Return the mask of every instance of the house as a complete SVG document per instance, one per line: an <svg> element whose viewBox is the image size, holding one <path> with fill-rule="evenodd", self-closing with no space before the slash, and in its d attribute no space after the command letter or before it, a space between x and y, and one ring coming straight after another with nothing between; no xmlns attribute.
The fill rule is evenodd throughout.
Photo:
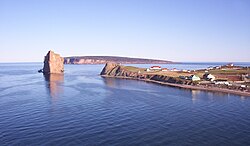
<svg viewBox="0 0 250 146"><path fill-rule="evenodd" d="M215 67L213 68L215 69L221 69L221 66L217 66Z"/></svg>
<svg viewBox="0 0 250 146"><path fill-rule="evenodd" d="M152 66L151 65L150 70L161 70L161 67L159 66Z"/></svg>
<svg viewBox="0 0 250 146"><path fill-rule="evenodd" d="M203 78L209 81L214 81L215 80L215 76L211 74L207 73L206 72L203 76Z"/></svg>
<svg viewBox="0 0 250 146"><path fill-rule="evenodd" d="M163 73L164 72L169 71L167 68L162 68Z"/></svg>
<svg viewBox="0 0 250 146"><path fill-rule="evenodd" d="M207 68L207 70L212 70L214 68L210 66L210 67Z"/></svg>
<svg viewBox="0 0 250 146"><path fill-rule="evenodd" d="M191 75L189 78L190 80L195 81L199 81L200 79L201 78L195 75Z"/></svg>
<svg viewBox="0 0 250 146"><path fill-rule="evenodd" d="M225 66L232 67L235 65L233 63L230 63Z"/></svg>
<svg viewBox="0 0 250 146"><path fill-rule="evenodd" d="M160 66L151 66L151 67L146 69L147 72L154 71L158 71L162 70Z"/></svg>
<svg viewBox="0 0 250 146"><path fill-rule="evenodd" d="M172 69L170 70L172 71L180 71L178 69L174 68Z"/></svg>

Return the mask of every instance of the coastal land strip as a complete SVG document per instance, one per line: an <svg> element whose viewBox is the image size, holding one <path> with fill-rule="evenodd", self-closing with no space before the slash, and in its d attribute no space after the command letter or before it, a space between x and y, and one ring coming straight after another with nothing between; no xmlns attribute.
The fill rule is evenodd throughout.
<svg viewBox="0 0 250 146"><path fill-rule="evenodd" d="M221 84L216 84L216 81L208 81L202 77L201 78L201 80L197 81L191 81L193 80L186 78L187 79L180 78L185 75L187 76L188 75L192 76L192 74L196 74L197 76L202 76L202 72L206 72L204 70L200 70L191 72L175 71L171 71L169 70L164 72L162 71L146 71L148 70L144 68L140 68L129 66L125 66L114 63L107 63L100 74L102 77L109 78L129 79L142 81L154 83L162 85L194 90L199 90L224 93L233 94L237 95L250 97L250 90L247 82L246 81L247 85L243 84L231 84L227 85ZM237 69L237 73L240 72L244 73L244 70L248 71L248 67L247 70L246 68L242 67L243 68ZM217 77L222 77L218 75L217 76L216 71L212 70L211 70ZM229 70L230 74L232 74L232 70ZM220 78L217 82L221 82ZM229 76L227 73L225 76Z"/></svg>

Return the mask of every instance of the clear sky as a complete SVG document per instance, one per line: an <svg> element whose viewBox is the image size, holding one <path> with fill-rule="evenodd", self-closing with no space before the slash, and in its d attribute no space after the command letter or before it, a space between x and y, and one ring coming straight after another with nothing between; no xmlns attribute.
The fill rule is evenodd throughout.
<svg viewBox="0 0 250 146"><path fill-rule="evenodd" d="M242 62L250 62L250 0L0 0L0 62L42 62L44 56L50 49L64 56L98 55L119 56L161 59L176 61L196 61L201 62L212 61L233 62L237 61Z"/></svg>

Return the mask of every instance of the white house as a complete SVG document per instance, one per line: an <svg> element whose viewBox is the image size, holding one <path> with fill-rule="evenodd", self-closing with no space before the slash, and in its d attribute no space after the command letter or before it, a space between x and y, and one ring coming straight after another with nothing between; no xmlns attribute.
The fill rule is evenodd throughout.
<svg viewBox="0 0 250 146"><path fill-rule="evenodd" d="M201 78L195 75L191 75L189 78L190 80L195 81L199 81L200 79Z"/></svg>
<svg viewBox="0 0 250 146"><path fill-rule="evenodd" d="M207 73L203 75L203 78L210 81L214 81L215 80L215 76L211 74Z"/></svg>
<svg viewBox="0 0 250 146"><path fill-rule="evenodd" d="M227 66L232 67L235 65L233 63L229 63L228 65L227 63Z"/></svg>
<svg viewBox="0 0 250 146"><path fill-rule="evenodd" d="M163 73L164 72L169 71L167 68L162 68Z"/></svg>
<svg viewBox="0 0 250 146"><path fill-rule="evenodd" d="M172 71L180 71L178 69L174 68L172 69L170 70Z"/></svg>
<svg viewBox="0 0 250 146"><path fill-rule="evenodd" d="M161 67L159 66L152 66L151 65L150 70L161 70Z"/></svg>
<svg viewBox="0 0 250 146"><path fill-rule="evenodd" d="M207 70L212 70L214 68L210 66L210 67L207 68Z"/></svg>
<svg viewBox="0 0 250 146"><path fill-rule="evenodd" d="M211 74L209 74L207 75L207 79L208 79L212 81L216 80L215 79L215 76Z"/></svg>

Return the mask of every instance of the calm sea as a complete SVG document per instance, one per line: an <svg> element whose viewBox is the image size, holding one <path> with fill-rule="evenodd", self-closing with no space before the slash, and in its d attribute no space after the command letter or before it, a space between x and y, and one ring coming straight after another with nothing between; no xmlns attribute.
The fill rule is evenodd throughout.
<svg viewBox="0 0 250 146"><path fill-rule="evenodd" d="M97 145L106 146L133 145L137 146L180 145L191 146L196 145L203 146L234 145L245 146L250 145L250 97L238 96L230 94L207 92L203 91L182 89L170 87L139 81L119 79L106 79L98 76L104 65L65 65L65 74L61 76L59 75L53 75L45 77L41 74L37 73L37 70L42 68L42 63L8 63L6 64L0 64L0 145L31 145L35 146L40 145L83 145L90 146ZM179 69L193 69L204 68L211 66L220 65L220 63L186 63L184 64L172 64L163 66L168 68L175 67ZM149 65L135 65L142 67L149 67ZM246 63L244 65L250 65Z"/></svg>

